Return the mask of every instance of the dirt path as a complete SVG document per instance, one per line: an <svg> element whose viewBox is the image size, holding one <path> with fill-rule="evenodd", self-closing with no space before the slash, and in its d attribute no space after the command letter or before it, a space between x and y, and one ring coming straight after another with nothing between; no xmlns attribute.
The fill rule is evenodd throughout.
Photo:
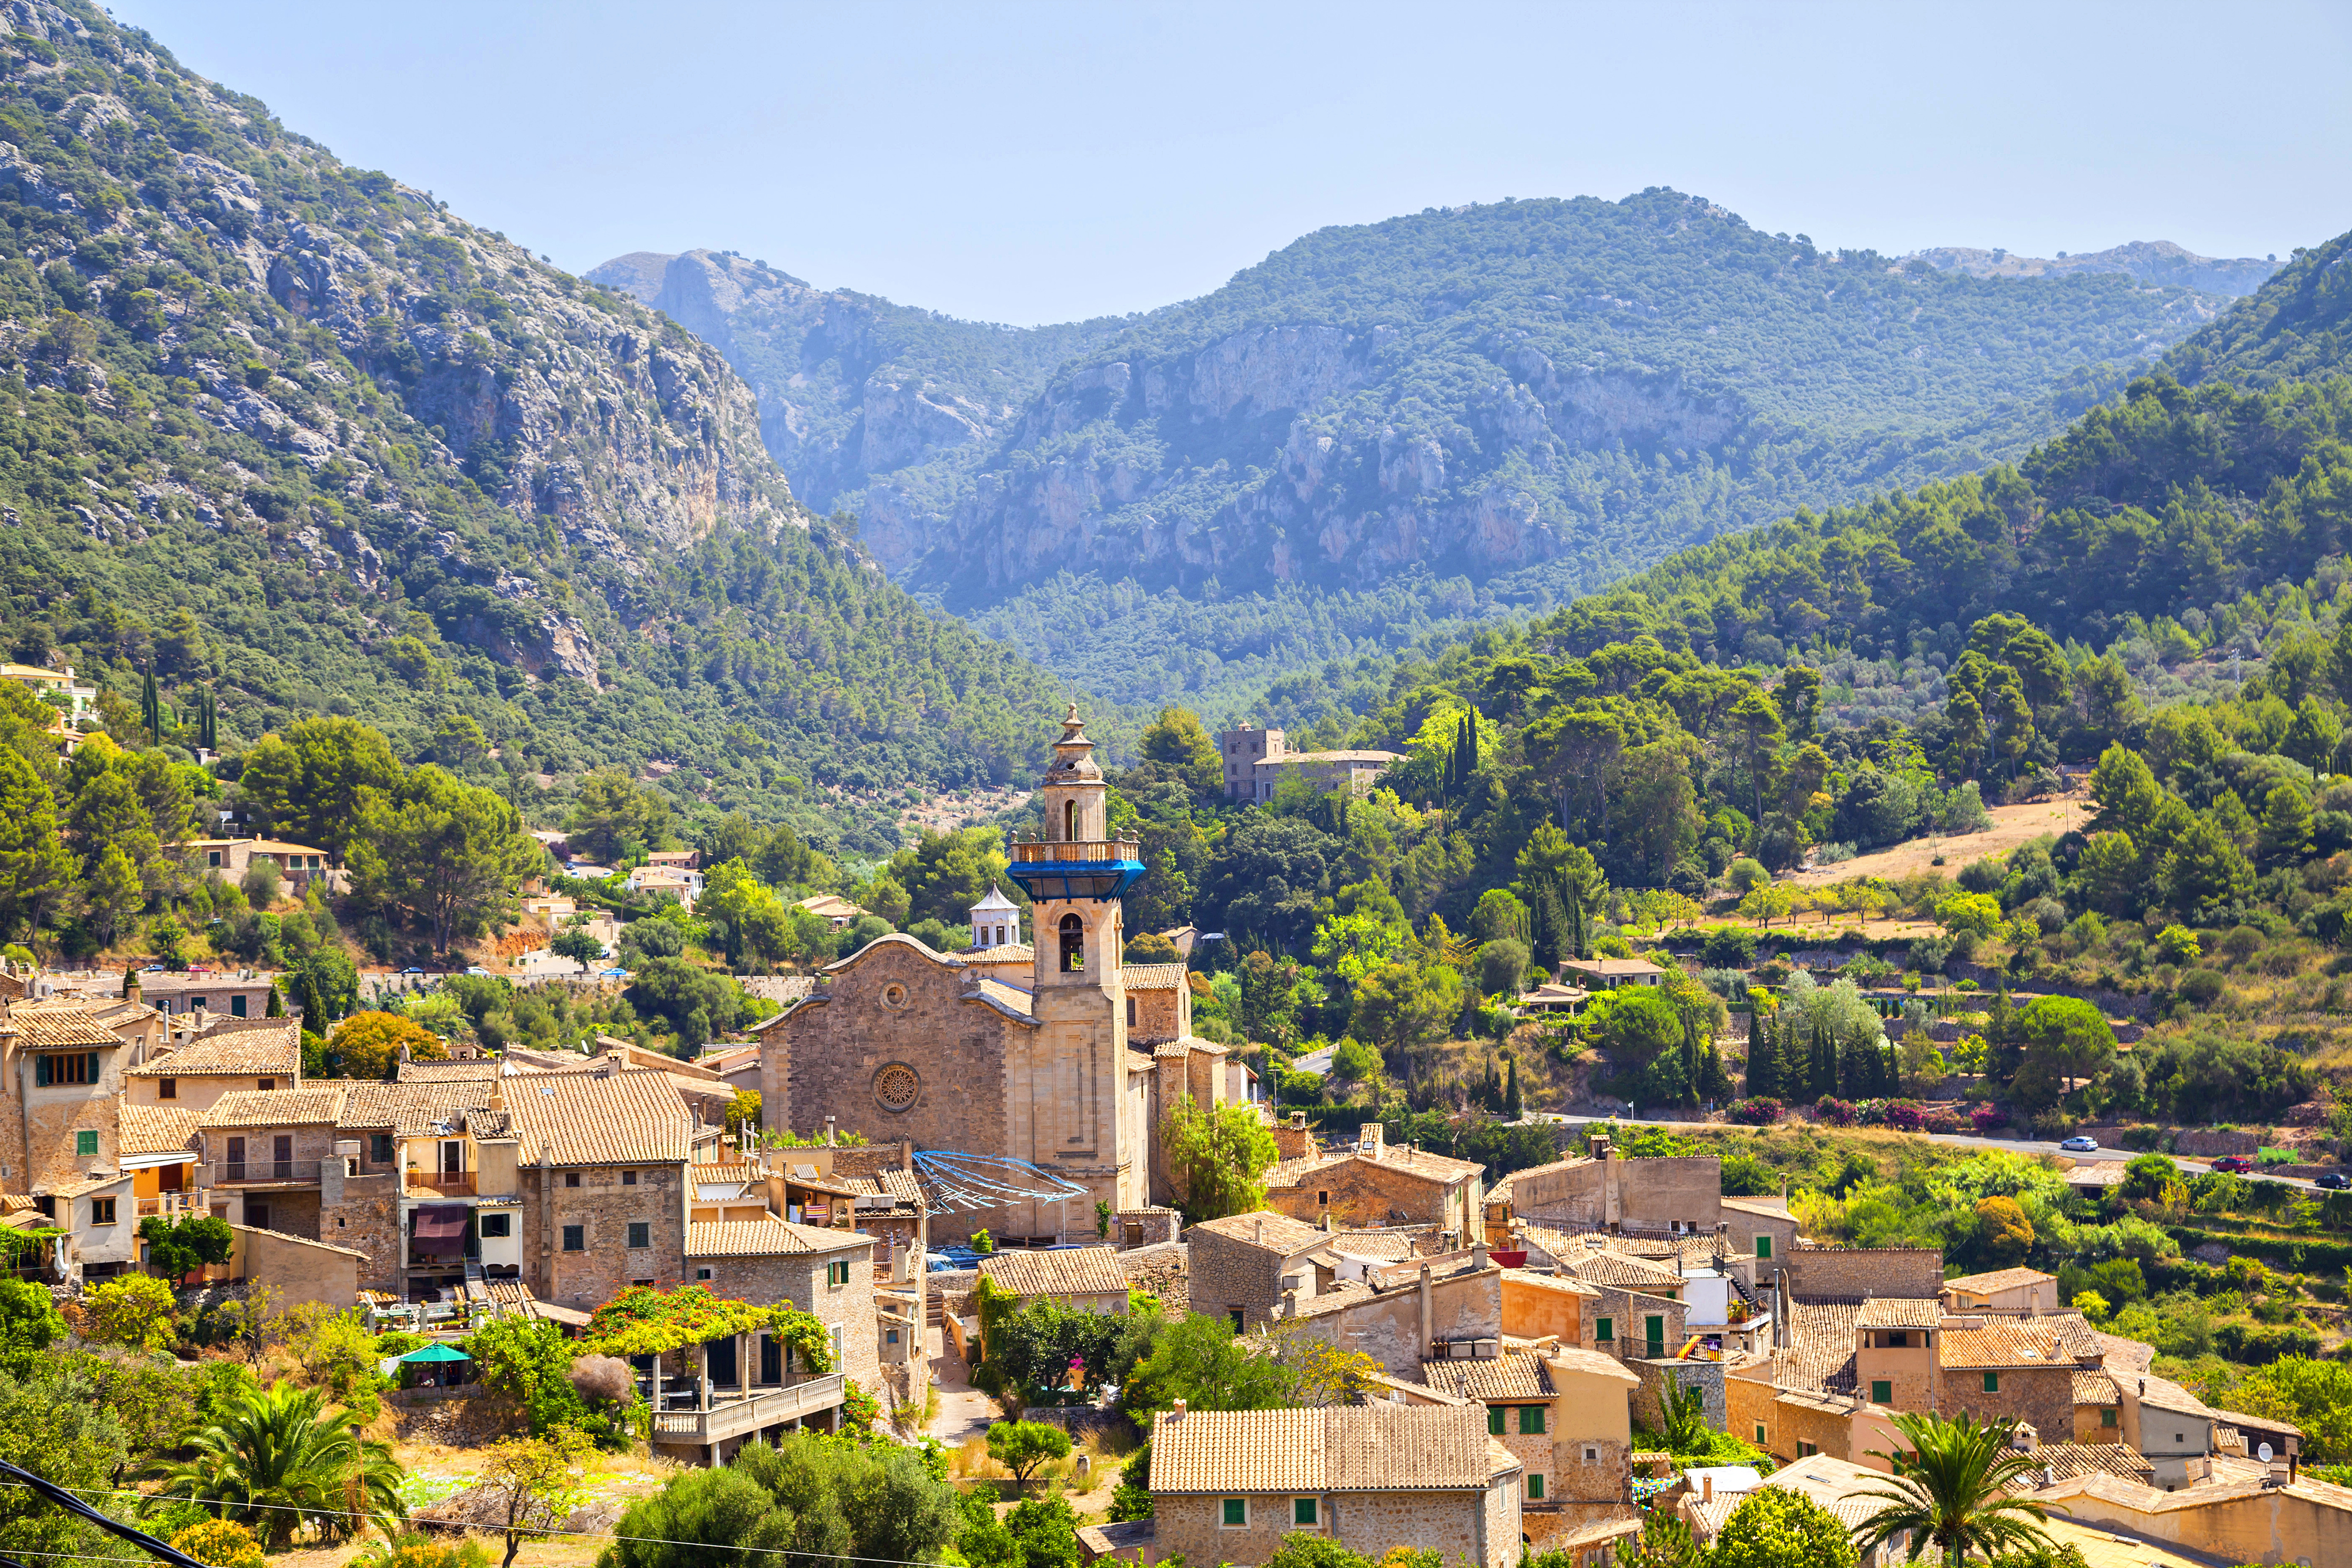
<svg viewBox="0 0 2352 1568"><path fill-rule="evenodd" d="M1800 886L1820 887L1863 878L1895 879L1932 869L1955 877L1961 867L1990 856L2003 855L2033 838L2046 835L2058 836L2084 827L2097 806L2085 794L1990 808L1992 826L1987 832L1958 836L1937 836L1907 842L1844 861L1792 873L1787 879ZM1946 859L1941 867L1932 864L1938 854Z"/></svg>

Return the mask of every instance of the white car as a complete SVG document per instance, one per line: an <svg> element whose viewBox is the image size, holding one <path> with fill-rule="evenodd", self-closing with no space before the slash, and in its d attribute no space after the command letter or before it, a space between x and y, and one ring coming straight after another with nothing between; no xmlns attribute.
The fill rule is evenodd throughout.
<svg viewBox="0 0 2352 1568"><path fill-rule="evenodd" d="M2086 1135L2076 1135L2062 1142L2059 1146L2063 1150L2072 1152L2095 1152L2099 1146L2095 1139Z"/></svg>

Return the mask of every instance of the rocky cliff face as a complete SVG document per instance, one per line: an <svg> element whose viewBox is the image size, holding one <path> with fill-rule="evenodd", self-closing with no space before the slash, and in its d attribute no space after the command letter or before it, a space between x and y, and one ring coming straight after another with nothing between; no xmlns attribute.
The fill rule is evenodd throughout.
<svg viewBox="0 0 2352 1568"><path fill-rule="evenodd" d="M2132 268L2228 284L2237 274L2171 247L2133 247L1995 285L1970 258L1891 263L1868 252L1819 253L1804 237L1764 236L1710 203L1654 190L1622 202L1520 203L1442 212L1307 237L1203 300L1059 339L946 322L859 296L827 294L720 252L668 258L656 288L646 258L623 258L593 277L638 277L655 305L722 349L759 391L767 443L804 496L858 514L864 541L895 576L981 618L1064 573L1194 595L1236 588L1367 591L1411 574L1463 578L1537 601L1578 591L1696 539L1867 488L1956 471L2017 450L2063 421L2049 395L2084 367L2158 354L2221 310L2214 293L2135 287ZM960 374L908 329L912 317L988 367Z"/></svg>
<svg viewBox="0 0 2352 1568"><path fill-rule="evenodd" d="M532 689L571 676L593 692L625 687L632 721L591 760L710 747L732 767L772 742L842 768L864 743L903 747L919 720L948 743L966 716L1015 687L1047 710L1040 672L923 615L851 544L798 503L766 448L760 396L684 316L718 338L740 300L724 268L679 268L675 258L630 258L633 290L658 272L668 313L566 274L385 174L353 169L278 124L258 102L182 69L157 43L83 5L5 0L1 55L0 368L25 388L0 415L27 461L0 476L14 534L0 535L18 616L0 632L46 647L103 634L129 658L139 646L62 609L57 595L102 582L133 617L195 607L211 655L184 659L184 678L225 683L224 728L241 734L331 700L407 738L460 712L567 767L572 739L606 721L576 692L548 700ZM420 637L412 683L384 679L380 652L398 637ZM732 710L715 726L683 721L724 691ZM776 383L777 445L801 416ZM900 468L917 448L877 433L876 451ZM1019 751L997 710L983 751ZM840 337L855 338L855 307L842 305Z"/></svg>

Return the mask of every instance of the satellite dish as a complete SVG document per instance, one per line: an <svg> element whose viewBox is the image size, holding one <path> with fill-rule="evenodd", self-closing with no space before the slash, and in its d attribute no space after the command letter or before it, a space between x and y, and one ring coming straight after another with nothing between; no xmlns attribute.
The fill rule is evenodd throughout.
<svg viewBox="0 0 2352 1568"><path fill-rule="evenodd" d="M2264 1442L2258 1447L2257 1456L2261 1462L2267 1464L2273 1459L2273 1450L2270 1443Z"/></svg>

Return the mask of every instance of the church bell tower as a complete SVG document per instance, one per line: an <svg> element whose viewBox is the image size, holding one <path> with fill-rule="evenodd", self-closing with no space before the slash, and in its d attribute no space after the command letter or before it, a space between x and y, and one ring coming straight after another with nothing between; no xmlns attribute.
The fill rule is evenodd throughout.
<svg viewBox="0 0 2352 1568"><path fill-rule="evenodd" d="M1031 1006L1039 1026L1026 1114L1034 1160L1054 1165L1120 1207L1142 1173L1135 1152L1119 1147L1119 1100L1126 1081L1126 996L1120 969L1124 941L1121 896L1143 873L1139 844L1108 839L1108 787L1073 703L1041 786L1041 837L1013 843L1009 871L1033 899L1034 973Z"/></svg>

